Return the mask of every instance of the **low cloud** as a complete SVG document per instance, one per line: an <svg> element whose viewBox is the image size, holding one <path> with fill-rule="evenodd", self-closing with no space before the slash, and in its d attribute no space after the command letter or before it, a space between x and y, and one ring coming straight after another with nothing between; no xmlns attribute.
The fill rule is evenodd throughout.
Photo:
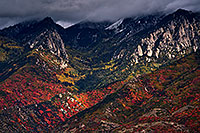
<svg viewBox="0 0 200 133"><path fill-rule="evenodd" d="M175 10L179 8L182 8L194 11L200 11L200 0L55 0L0 0L0 28L11 25L17 23L21 21L32 19L40 19L49 16L53 18L57 22L62 25L66 26L86 19L94 21L103 21L105 20L114 21L120 18L142 15L148 14L156 12L170 12Z"/></svg>

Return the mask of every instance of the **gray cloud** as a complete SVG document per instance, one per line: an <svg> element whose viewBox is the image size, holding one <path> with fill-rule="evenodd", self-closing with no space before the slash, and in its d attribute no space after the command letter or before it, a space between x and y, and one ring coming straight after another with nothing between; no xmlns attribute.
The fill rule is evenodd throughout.
<svg viewBox="0 0 200 133"><path fill-rule="evenodd" d="M49 16L53 17L55 21L56 21L62 25L68 26L69 25L85 19L96 21L101 21L108 20L113 21L121 18L140 15L153 13L156 12L170 12L175 10L179 8L182 8L195 11L200 11L200 0L0 0L0 28L17 23L21 21L27 20L31 19L42 18Z"/></svg>

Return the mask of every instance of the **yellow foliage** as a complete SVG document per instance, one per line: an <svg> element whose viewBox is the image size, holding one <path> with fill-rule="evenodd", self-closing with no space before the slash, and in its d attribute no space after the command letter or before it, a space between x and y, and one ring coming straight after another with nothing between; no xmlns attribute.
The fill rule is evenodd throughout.
<svg viewBox="0 0 200 133"><path fill-rule="evenodd" d="M0 52L0 61L4 61L6 58L6 53L4 52Z"/></svg>
<svg viewBox="0 0 200 133"><path fill-rule="evenodd" d="M112 67L116 64L107 64L109 65L105 65L105 69L113 68Z"/></svg>
<svg viewBox="0 0 200 133"><path fill-rule="evenodd" d="M59 81L60 80L62 82L66 82L70 83L74 85L74 79L70 77L66 77L63 73L60 75L56 75Z"/></svg>
<svg viewBox="0 0 200 133"><path fill-rule="evenodd" d="M127 80L129 80L133 78L134 77L131 73L127 78Z"/></svg>
<svg viewBox="0 0 200 133"><path fill-rule="evenodd" d="M120 103L124 106L122 107L126 107L127 106L123 103Z"/></svg>
<svg viewBox="0 0 200 133"><path fill-rule="evenodd" d="M160 65L161 67L161 64L155 63L153 63L153 67L154 65L157 69Z"/></svg>
<svg viewBox="0 0 200 133"><path fill-rule="evenodd" d="M23 47L17 46L8 46L8 48L13 49L23 49Z"/></svg>
<svg viewBox="0 0 200 133"><path fill-rule="evenodd" d="M32 54L27 55L27 58L33 56L35 55L33 54L38 54L38 52L34 50L30 53Z"/></svg>
<svg viewBox="0 0 200 133"><path fill-rule="evenodd" d="M104 63L100 64L104 66L102 67L96 67L91 70L97 71L95 70L100 70L104 69L104 70L108 69L112 71L111 68L112 70L114 66L116 64L112 62L114 62L112 59L111 61L106 63ZM114 68L115 70L117 67Z"/></svg>
<svg viewBox="0 0 200 133"><path fill-rule="evenodd" d="M15 43L6 43L8 44L3 44L3 47L6 47L10 49L22 49L24 48L20 46L16 46Z"/></svg>
<svg viewBox="0 0 200 133"><path fill-rule="evenodd" d="M79 76L78 73L79 72L77 72L72 68L66 68L64 72L65 73L63 73L60 75L56 74L58 75L56 75L59 81L63 82L72 83L70 84L75 85L75 83L73 83L81 79L83 79L87 76L83 75ZM74 87L75 88L71 88L74 89L78 90L78 89ZM66 74L69 76L64 75Z"/></svg>
<svg viewBox="0 0 200 133"><path fill-rule="evenodd" d="M94 73L91 71L90 74L91 75Z"/></svg>

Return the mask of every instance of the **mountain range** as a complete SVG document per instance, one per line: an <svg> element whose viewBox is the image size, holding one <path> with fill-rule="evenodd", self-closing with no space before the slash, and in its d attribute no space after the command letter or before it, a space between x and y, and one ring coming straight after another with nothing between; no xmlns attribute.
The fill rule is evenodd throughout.
<svg viewBox="0 0 200 133"><path fill-rule="evenodd" d="M39 21L26 21L0 30L0 97L1 101L0 106L0 132L107 132L199 132L200 114L199 102L200 94L200 14L185 10L180 9L170 14L166 14L160 13L136 17L122 18L114 22L96 22L84 21L67 28L64 28L54 22L52 18L47 17Z"/></svg>

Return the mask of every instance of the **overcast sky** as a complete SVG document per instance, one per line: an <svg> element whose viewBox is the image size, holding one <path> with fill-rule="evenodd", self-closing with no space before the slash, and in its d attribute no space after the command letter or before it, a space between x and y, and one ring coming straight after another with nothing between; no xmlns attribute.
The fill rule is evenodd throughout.
<svg viewBox="0 0 200 133"><path fill-rule="evenodd" d="M102 21L107 20L114 21L120 18L142 15L157 12L170 12L180 8L186 9L194 11L200 11L200 0L0 0L0 30L4 27L18 23L26 20L35 19L41 19L47 16L51 17L58 23L67 28L71 24L79 22L85 19L95 21Z"/></svg>

